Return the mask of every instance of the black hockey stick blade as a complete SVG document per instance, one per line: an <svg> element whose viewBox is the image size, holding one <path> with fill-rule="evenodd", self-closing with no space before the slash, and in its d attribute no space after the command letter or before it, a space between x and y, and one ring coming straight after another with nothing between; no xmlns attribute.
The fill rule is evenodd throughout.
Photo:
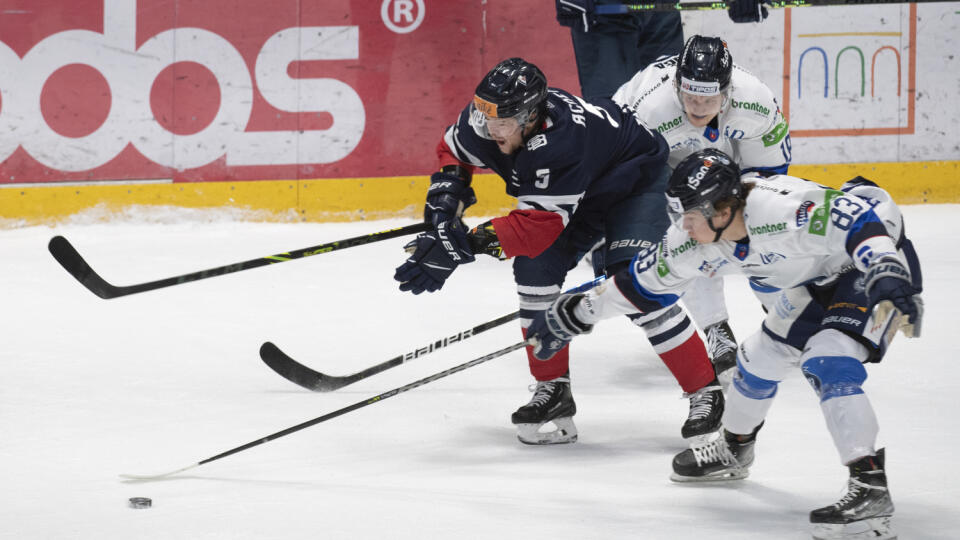
<svg viewBox="0 0 960 540"><path fill-rule="evenodd" d="M344 376L333 376L312 369L300 363L285 353L272 342L264 342L260 349L260 356L264 363L284 378L308 390L319 392L328 392L336 390L430 353L519 318L519 312L514 312L436 341L414 350L397 356L356 373Z"/></svg>
<svg viewBox="0 0 960 540"><path fill-rule="evenodd" d="M149 481L165 478L226 457L279 438L283 437L358 409L374 404L429 383L505 355L524 347L527 342L519 342L456 366L358 402L250 442L184 467L159 474L145 475L121 474L122 478L141 481Z"/></svg>
<svg viewBox="0 0 960 540"><path fill-rule="evenodd" d="M517 319L520 315L517 311L477 325L471 328L432 342L424 346L402 354L353 374L344 376L333 376L312 369L300 363L285 353L272 342L264 342L260 349L261 359L278 374L296 384L311 391L324 392L333 391L366 378L467 339L473 336ZM564 293L574 293L587 291L601 283L607 278L601 276L569 289Z"/></svg>
<svg viewBox="0 0 960 540"><path fill-rule="evenodd" d="M287 252L231 264L154 281L125 286L119 286L111 284L98 275L66 238L59 236L52 237L48 245L49 251L65 270L92 292L103 299L110 299L153 290L269 265L330 252L430 230L433 226L427 222L410 225Z"/></svg>
<svg viewBox="0 0 960 540"><path fill-rule="evenodd" d="M402 357L397 357L376 366L381 368L372 373L364 373L370 370L346 376L332 376L314 370L296 361L271 342L264 342L260 349L260 356L263 362L277 373L286 379L306 389L317 392L328 392L333 391L363 379L373 374L403 363Z"/></svg>
<svg viewBox="0 0 960 540"><path fill-rule="evenodd" d="M117 287L108 283L97 274L82 257L67 239L61 236L55 236L49 241L48 248L53 257L57 260L62 267L89 290L101 298L108 299L126 294L122 287Z"/></svg>

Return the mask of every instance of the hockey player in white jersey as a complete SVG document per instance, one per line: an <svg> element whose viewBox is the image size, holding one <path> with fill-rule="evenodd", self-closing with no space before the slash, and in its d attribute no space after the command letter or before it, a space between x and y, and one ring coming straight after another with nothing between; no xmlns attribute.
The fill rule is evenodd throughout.
<svg viewBox="0 0 960 540"><path fill-rule="evenodd" d="M693 152L707 148L715 148L734 158L743 172L757 172L765 175L786 173L791 160L791 144L788 125L782 115L772 91L759 79L732 61L732 56L725 42L721 38L696 35L687 39L681 54L650 65L620 87L613 97L615 102L632 110L649 129L658 131L667 140L670 150L668 165L672 168ZM721 383L728 385L736 359L736 341L727 321L728 317L723 298L723 279L700 279L692 287L686 304L694 320L704 332L709 352Z"/></svg>
<svg viewBox="0 0 960 540"><path fill-rule="evenodd" d="M670 179L667 195L674 223L659 246L639 252L629 268L618 273L611 284L587 294L563 295L530 326L528 335L537 336L536 356L543 359L600 320L630 311L650 312L675 303L686 287L699 276L744 273L768 312L761 328L738 347L737 369L722 418L723 435L712 442L685 450L674 457L672 479L678 482L739 479L746 477L754 458L754 443L782 379L798 365L819 397L823 415L842 463L850 469L846 493L837 503L810 512L815 538L893 538L890 521L894 509L885 477L884 450L875 448L878 422L862 386L868 375L862 364L881 361L896 330L917 338L922 314L920 265L912 245L905 235L902 215L887 192L859 176L838 191L783 174L760 180L754 173L742 176L730 157L712 148L691 154L677 166Z"/></svg>
<svg viewBox="0 0 960 540"><path fill-rule="evenodd" d="M773 93L763 82L734 62L726 44L721 38L696 35L688 39L681 54L650 65L618 89L612 99L619 104L628 107L648 128L656 130L667 140L670 151L668 162L672 169L685 157L699 150L715 148L734 158L744 173L756 171L767 174L785 174L791 160L791 146L788 127Z"/></svg>

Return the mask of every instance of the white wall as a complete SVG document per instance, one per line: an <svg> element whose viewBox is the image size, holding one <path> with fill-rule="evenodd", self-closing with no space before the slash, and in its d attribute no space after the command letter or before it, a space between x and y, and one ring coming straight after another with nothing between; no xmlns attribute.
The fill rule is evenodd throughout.
<svg viewBox="0 0 960 540"><path fill-rule="evenodd" d="M728 43L735 62L758 75L780 96L781 108L788 104L793 144L794 164L824 163L960 160L960 37L960 2L916 4L915 38L911 36L911 4L793 8L788 18L786 9L773 10L763 23L733 24L724 11L683 12L685 35L701 34L722 36ZM897 96L897 54L900 60L900 92ZM827 78L825 82L823 56L827 58ZM911 74L915 80L915 93L910 88ZM784 87L784 73L789 73L788 86ZM862 83L860 53L864 56ZM787 47L789 68L784 69Z"/></svg>

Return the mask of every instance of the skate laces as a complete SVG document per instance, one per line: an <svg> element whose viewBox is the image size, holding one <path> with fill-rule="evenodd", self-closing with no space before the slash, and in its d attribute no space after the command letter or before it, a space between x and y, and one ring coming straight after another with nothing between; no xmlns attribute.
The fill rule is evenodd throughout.
<svg viewBox="0 0 960 540"><path fill-rule="evenodd" d="M549 401L558 383L565 382L569 382L569 379L563 378L560 378L549 381L540 381L529 386L528 389L535 392L528 405L533 405L540 406Z"/></svg>
<svg viewBox="0 0 960 540"><path fill-rule="evenodd" d="M690 402L690 410L688 416L688 420L696 420L709 416L713 408L713 399L712 392L721 390L721 386L707 386L695 392L683 394L683 398L689 398Z"/></svg>
<svg viewBox="0 0 960 540"><path fill-rule="evenodd" d="M851 477L849 479L843 495L839 501L833 505L835 507L839 509L847 505L859 496L861 490L870 488L870 486Z"/></svg>
<svg viewBox="0 0 960 540"><path fill-rule="evenodd" d="M735 343L725 329L723 323L719 323L708 327L706 334L707 340L707 346L711 354L711 358L716 358L721 355L726 353L735 351L736 347Z"/></svg>
<svg viewBox="0 0 960 540"><path fill-rule="evenodd" d="M730 450L724 438L720 438L704 445L694 446L691 449L698 466L702 466L709 463L719 462L726 466L735 466L739 469L739 463L736 458Z"/></svg>
<svg viewBox="0 0 960 540"><path fill-rule="evenodd" d="M839 509L844 507L858 497L862 491L868 491L872 489L883 491L886 491L887 487L873 485L859 480L854 477L850 477L846 486L845 491L840 500L836 503L833 506Z"/></svg>

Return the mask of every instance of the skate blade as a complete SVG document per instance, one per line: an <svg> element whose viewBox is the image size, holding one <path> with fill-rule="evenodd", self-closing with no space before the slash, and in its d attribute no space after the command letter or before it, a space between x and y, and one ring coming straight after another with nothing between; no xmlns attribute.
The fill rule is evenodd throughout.
<svg viewBox="0 0 960 540"><path fill-rule="evenodd" d="M717 472L702 476L683 476L675 472L670 475L670 480L674 482L681 483L719 482L739 480L749 477L749 469L745 468Z"/></svg>
<svg viewBox="0 0 960 540"><path fill-rule="evenodd" d="M562 418L557 418L551 421L541 424L517 424L517 436L519 441L525 444L532 445L565 444L576 442L578 434L571 417L566 417ZM540 431L542 428L552 426L555 428L549 431Z"/></svg>
<svg viewBox="0 0 960 540"><path fill-rule="evenodd" d="M896 540L897 536L891 525L891 516L883 516L856 521L845 524L837 524L817 523L813 524L813 540Z"/></svg>

